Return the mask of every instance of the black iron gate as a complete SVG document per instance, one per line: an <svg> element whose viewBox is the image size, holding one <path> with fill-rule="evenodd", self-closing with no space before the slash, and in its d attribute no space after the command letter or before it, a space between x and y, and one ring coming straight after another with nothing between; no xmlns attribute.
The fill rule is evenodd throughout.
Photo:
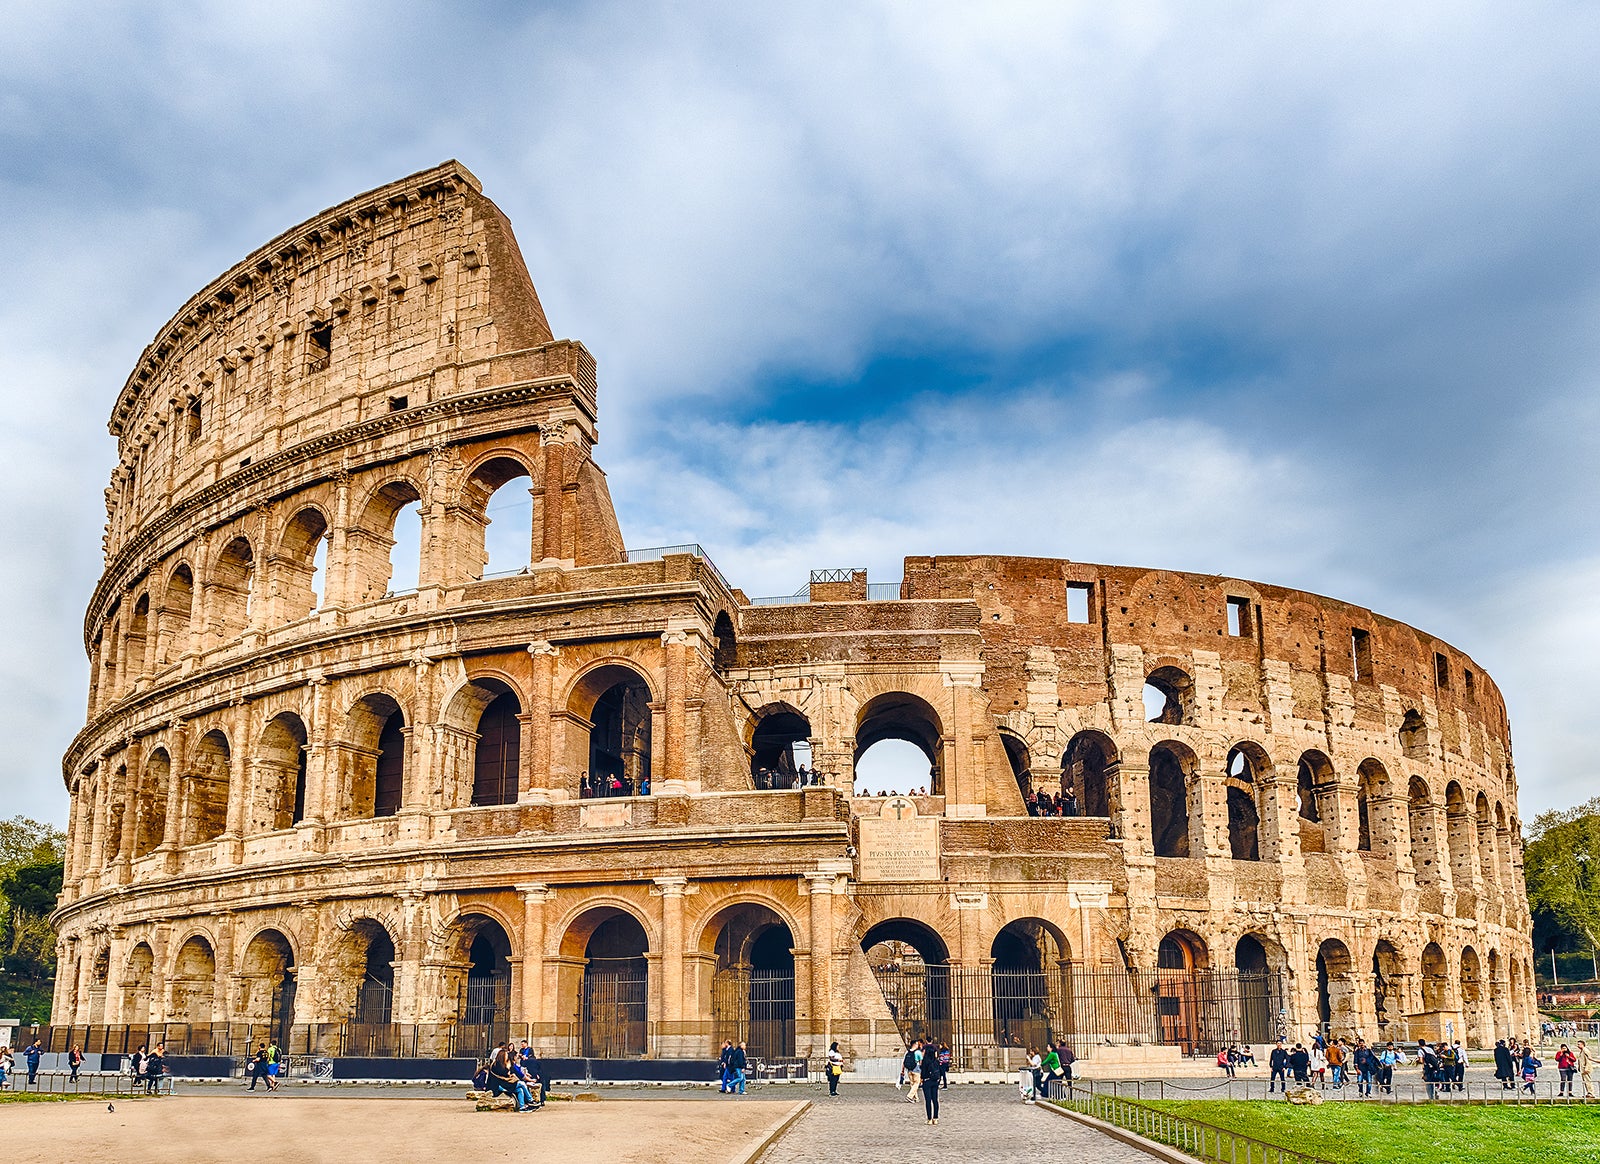
<svg viewBox="0 0 1600 1164"><path fill-rule="evenodd" d="M295 1000L297 991L296 977L286 972L284 978L274 987L269 1025L272 1037L280 1048L288 1048L294 1021Z"/></svg>
<svg viewBox="0 0 1600 1164"><path fill-rule="evenodd" d="M723 1040L746 1043L747 1053L752 1059L767 1060L792 1058L795 1054L795 982L792 968L778 969L730 970L719 972L713 986L714 1037L719 1044Z"/></svg>
<svg viewBox="0 0 1600 1164"><path fill-rule="evenodd" d="M585 971L581 991L581 1038L583 1055L592 1058L634 1058L644 1056L647 1046L648 974L635 970L616 970L596 969L592 965Z"/></svg>
<svg viewBox="0 0 1600 1164"><path fill-rule="evenodd" d="M464 981L455 1036L454 1054L486 1056L489 1050L510 1037L510 977L469 977Z"/></svg>

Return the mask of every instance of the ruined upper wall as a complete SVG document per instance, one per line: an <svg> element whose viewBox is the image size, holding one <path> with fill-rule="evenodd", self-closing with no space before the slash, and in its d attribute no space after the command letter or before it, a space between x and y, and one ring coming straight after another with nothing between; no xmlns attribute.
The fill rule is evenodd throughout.
<svg viewBox="0 0 1600 1164"><path fill-rule="evenodd" d="M146 348L117 401L108 424L120 447L108 492L107 557L112 557L144 520L262 457L338 429L473 388L482 377L461 372L503 353L550 346L553 336L507 221L464 167L450 161L344 202L287 231L231 268L186 303ZM573 365L593 411L593 362L579 349L555 361Z"/></svg>

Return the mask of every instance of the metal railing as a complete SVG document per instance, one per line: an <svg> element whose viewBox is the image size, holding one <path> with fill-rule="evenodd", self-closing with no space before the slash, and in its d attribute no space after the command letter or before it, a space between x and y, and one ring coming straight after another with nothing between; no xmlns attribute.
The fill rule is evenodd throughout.
<svg viewBox="0 0 1600 1164"><path fill-rule="evenodd" d="M1557 1077L1538 1080L1531 1092L1518 1079L1514 1089L1506 1089L1499 1081L1478 1077L1460 1084L1426 1083L1414 1068L1408 1076L1396 1078L1387 1088L1374 1081L1369 1094L1352 1073L1343 1085L1290 1082L1289 1087L1315 1089L1326 1103L1343 1103L1414 1105L1435 1103L1502 1104L1515 1106L1583 1104L1582 1081L1573 1083L1574 1095L1560 1095L1561 1082ZM1210 1083L1200 1080L1076 1080L1071 1090L1111 1096L1137 1103L1168 1102L1285 1100L1282 1087L1269 1092L1269 1078L1223 1078ZM1052 1084L1052 1099L1066 1097L1069 1088L1063 1081Z"/></svg>
<svg viewBox="0 0 1600 1164"><path fill-rule="evenodd" d="M67 1071L39 1071L34 1083L30 1084L25 1069L8 1074L4 1088L9 1091L48 1094L77 1094L110 1096L114 1097L144 1093L146 1086L143 1080L136 1080L127 1073L81 1071L75 1080Z"/></svg>
<svg viewBox="0 0 1600 1164"><path fill-rule="evenodd" d="M686 554L701 558L713 575L730 594L734 589L721 572L703 546L697 543L689 543L676 545L651 547L639 549L629 548L624 549L624 556L627 562L639 562L664 559L668 555Z"/></svg>
<svg viewBox="0 0 1600 1164"><path fill-rule="evenodd" d="M1053 1088L1061 1093L1047 1101L1127 1130L1148 1140L1173 1147L1203 1161L1214 1161L1223 1164L1333 1164L1326 1159L1260 1140L1229 1129L1151 1106L1102 1089L1099 1085L1076 1085L1066 1088L1057 1083Z"/></svg>

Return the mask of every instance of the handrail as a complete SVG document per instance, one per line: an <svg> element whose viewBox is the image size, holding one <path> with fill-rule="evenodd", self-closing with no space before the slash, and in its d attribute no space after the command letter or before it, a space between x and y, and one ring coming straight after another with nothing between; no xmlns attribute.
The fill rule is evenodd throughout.
<svg viewBox="0 0 1600 1164"><path fill-rule="evenodd" d="M1220 1164L1334 1164L1326 1159L1260 1140L1233 1130L1098 1091L1093 1084L1068 1085L1064 1095L1047 1101L1113 1124L1144 1138L1174 1147L1204 1161L1214 1161Z"/></svg>

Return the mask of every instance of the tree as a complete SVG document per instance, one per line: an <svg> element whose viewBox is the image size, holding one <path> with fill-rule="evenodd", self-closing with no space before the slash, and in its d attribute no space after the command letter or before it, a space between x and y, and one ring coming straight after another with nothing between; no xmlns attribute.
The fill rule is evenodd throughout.
<svg viewBox="0 0 1600 1164"><path fill-rule="evenodd" d="M48 920L61 890L66 837L62 831L48 824L20 816L0 822L0 964L7 973L32 979L52 977L55 967L55 936Z"/></svg>
<svg viewBox="0 0 1600 1164"><path fill-rule="evenodd" d="M1592 948L1600 944L1600 797L1573 808L1542 813L1533 821L1524 854L1524 870L1530 906L1536 915L1544 915L1559 930L1582 939Z"/></svg>

